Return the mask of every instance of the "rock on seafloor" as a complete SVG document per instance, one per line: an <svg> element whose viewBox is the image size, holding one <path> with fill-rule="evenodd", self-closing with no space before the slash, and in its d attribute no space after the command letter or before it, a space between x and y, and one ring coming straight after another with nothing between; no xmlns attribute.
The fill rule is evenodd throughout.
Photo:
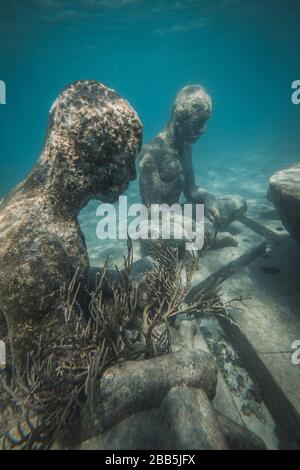
<svg viewBox="0 0 300 470"><path fill-rule="evenodd" d="M278 213L282 221L286 228L295 239L300 243L300 163L279 171L272 176L269 181L269 196L273 202Z"/></svg>

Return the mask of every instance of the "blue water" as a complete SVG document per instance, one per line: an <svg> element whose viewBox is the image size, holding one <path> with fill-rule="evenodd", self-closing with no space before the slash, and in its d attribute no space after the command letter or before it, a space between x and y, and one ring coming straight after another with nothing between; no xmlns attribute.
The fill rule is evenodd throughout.
<svg viewBox="0 0 300 470"><path fill-rule="evenodd" d="M97 79L118 90L137 110L145 126L144 141L148 141L163 125L167 118L174 95L183 86L190 83L203 83L213 96L214 110L207 134L197 146L202 153L215 161L225 152L237 158L239 165L243 152L259 146L270 149L287 144L299 145L300 108L291 104L291 81L300 78L300 2L296 0L181 0L89 0L85 1L55 0L0 0L0 78L7 83L7 106L0 106L0 152L1 156L0 193L4 193L28 172L36 160L43 143L49 107L61 89L69 82L79 79Z"/></svg>
<svg viewBox="0 0 300 470"><path fill-rule="evenodd" d="M61 89L70 82L80 79L96 79L114 88L130 101L139 114L144 126L144 142L149 141L167 121L174 96L182 86L193 83L203 84L213 97L213 114L208 124L207 132L194 147L194 163L199 183L217 193L236 192L251 198L265 193L268 176L281 167L299 159L300 143L300 107L291 103L291 82L300 78L300 2L296 0L197 0L88 0L84 1L58 0L2 0L0 4L0 79L5 81L7 86L7 105L0 105L0 197L24 177L36 161L43 145L49 108ZM82 221L89 245L95 242L95 226L93 202L82 214ZM129 188L128 195L133 199L139 199L136 181Z"/></svg>
<svg viewBox="0 0 300 470"><path fill-rule="evenodd" d="M117 90L137 111L144 125L144 144L160 131L168 119L175 94L185 85L198 83L204 85L212 96L213 112L207 126L207 131L194 146L193 159L198 183L216 194L236 193L246 198L251 214L258 208L265 211L270 208L266 199L269 176L280 168L300 160L300 107L291 103L292 81L300 79L300 0L55 0L0 0L0 80L5 81L7 89L6 105L0 105L0 198L25 177L35 163L42 149L46 130L49 109L62 88L72 81L83 79L98 80ZM97 219L95 214L98 202L92 201L80 214L80 221L87 243L91 264L98 265L103 263L107 255L111 255L113 264L121 265L127 243L119 241L100 242L96 236ZM253 420L253 416L243 415L250 428L262 434L269 446L273 445L273 422ZM139 201L138 181L133 181L127 192L130 202ZM230 380L237 377L236 369L230 369ZM245 292L245 297L252 296L252 292Z"/></svg>

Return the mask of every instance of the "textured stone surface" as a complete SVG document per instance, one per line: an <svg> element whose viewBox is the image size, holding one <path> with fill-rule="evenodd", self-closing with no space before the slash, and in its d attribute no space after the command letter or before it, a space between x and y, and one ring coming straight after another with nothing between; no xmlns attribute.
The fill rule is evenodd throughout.
<svg viewBox="0 0 300 470"><path fill-rule="evenodd" d="M216 396L213 402L214 408L234 422L248 429L260 437L264 442L268 449L276 450L280 447L276 430L276 424L262 398L259 384L251 377L245 368L237 350L233 348L226 334L218 323L217 317L213 316L206 316L197 320L198 323L210 349L216 360L219 369Z"/></svg>
<svg viewBox="0 0 300 470"><path fill-rule="evenodd" d="M190 450L194 449L201 450L224 450L228 449L227 443L219 424L217 416L204 392L200 389L194 389L187 387L174 387L163 400L160 407L161 411L162 419L172 431L172 433L178 443L178 450Z"/></svg>
<svg viewBox="0 0 300 470"><path fill-rule="evenodd" d="M170 354L142 361L131 361L120 363L105 371L95 391L95 403L92 411L88 404L83 408L76 425L66 432L66 440L74 443L78 443L96 435L105 432L126 418L137 413L159 407L161 402L173 387L179 387L183 386L202 389L210 401L214 398L217 382L217 367L211 354L201 350L194 348L195 326L192 322L187 321L180 324L180 330Z"/></svg>
<svg viewBox="0 0 300 470"><path fill-rule="evenodd" d="M300 367L292 363L292 343L300 338L300 318L299 313L300 297L299 293L300 273L300 247L295 241L290 239L276 246L268 257L262 257L258 258L230 279L225 282L223 290L227 299L241 296L250 297L242 312L232 309L230 314L236 325L226 320L222 320L222 325L228 333L233 344L239 352L246 367L259 383L262 391L264 400L275 418L285 431L286 435L300 444L299 440L300 418L300 396L299 392L300 374Z"/></svg>
<svg viewBox="0 0 300 470"><path fill-rule="evenodd" d="M283 225L273 203L266 198L264 201L251 199L247 201L248 209L247 214L239 218L239 221L243 223L250 228L267 239L272 244L276 244L290 237L290 235Z"/></svg>
<svg viewBox="0 0 300 470"><path fill-rule="evenodd" d="M104 433L87 440L76 447L78 450L150 450L173 449L177 449L177 443L174 437L166 425L161 421L159 410L155 409L141 412L131 416L125 419L117 425L110 429Z"/></svg>
<svg viewBox="0 0 300 470"><path fill-rule="evenodd" d="M200 390L182 388L172 389L167 400L171 398L173 393L180 394L180 402L174 410L180 409L183 413L188 410L192 415L192 419L188 422L188 414L182 414L183 422L176 424L178 432L174 432L168 421L163 418L164 411L160 408L138 413L126 419L106 432L96 436L78 445L75 449L82 450L182 450L192 449L197 450L211 449L215 450L228 448L234 450L257 450L266 449L263 441L255 434L234 422L225 416L215 412L209 408L212 418L207 427L198 422L196 426L192 426L197 419L205 419L204 410L200 408L200 417L199 414L199 403L203 397ZM191 395L198 395L198 401L194 396L190 402ZM184 431L192 430L191 436ZM204 406L209 404L206 401Z"/></svg>
<svg viewBox="0 0 300 470"><path fill-rule="evenodd" d="M266 240L255 232L239 222L237 222L232 223L228 229L239 243L234 247L225 247L219 250L209 250L200 262L199 267L192 280L192 295L198 290L202 288L214 279L223 278L225 279L257 257L265 252Z"/></svg>
<svg viewBox="0 0 300 470"><path fill-rule="evenodd" d="M300 242L300 163L282 170L274 174L269 181L269 195L274 204L283 223L287 229L296 240Z"/></svg>
<svg viewBox="0 0 300 470"><path fill-rule="evenodd" d="M225 415L234 422L242 426L244 425L242 418L235 404L232 396L228 388L220 370L218 372L218 379L216 391L216 396L214 397L213 404L214 408L220 413ZM207 352L210 352L209 348L205 339L199 328L196 336L194 342L195 346Z"/></svg>
<svg viewBox="0 0 300 470"><path fill-rule="evenodd" d="M174 103L170 120L165 129L161 132L148 144L143 147L140 164L140 190L143 203L149 205L155 203L165 203L171 205L178 202L182 193L187 201L193 203L204 203L207 217L211 220L212 224L207 223L208 232L207 237L213 239L219 226L225 226L246 212L246 202L238 196L227 196L218 199L196 184L194 171L192 163L192 146L203 133L212 108L211 99L203 87L196 85L192 85L183 88L178 94ZM228 236L226 244L234 244L232 237ZM224 235L222 242L224 243Z"/></svg>
<svg viewBox="0 0 300 470"><path fill-rule="evenodd" d="M134 162L141 145L142 126L137 115L127 102L114 91L99 83L92 81L79 81L65 88L54 103L49 114L49 123L44 148L38 161L29 176L4 199L0 206L0 309L6 317L14 356L19 365L26 359L26 354L34 348L41 329L53 328L53 324L63 322L59 294L62 286L69 285L77 269L83 292L89 269L89 262L85 242L77 218L80 210L92 197L112 203L127 188L129 181L136 177Z"/></svg>
<svg viewBox="0 0 300 470"><path fill-rule="evenodd" d="M109 450L136 449L227 449L227 437L234 448L263 448L264 444L259 438L245 428L227 417L232 416L226 405L223 411L227 416L221 414L215 411L210 401L215 394L217 371L204 339L195 321L181 321L178 330L171 327L172 347L173 353L158 358L138 363L125 363L117 374L109 370L103 386L99 388L99 403L91 419L89 408L83 409L81 423L72 426L73 444L63 443L64 447L84 450L103 449ZM74 441L79 443L74 446Z"/></svg>

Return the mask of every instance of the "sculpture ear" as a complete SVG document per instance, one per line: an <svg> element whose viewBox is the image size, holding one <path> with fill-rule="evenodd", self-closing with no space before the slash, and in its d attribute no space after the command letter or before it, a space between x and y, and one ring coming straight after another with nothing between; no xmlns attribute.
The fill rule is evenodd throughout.
<svg viewBox="0 0 300 470"><path fill-rule="evenodd" d="M91 125L91 120L87 118L81 119L79 132L75 136L76 153L83 156L87 160L92 161L96 161L97 157L101 152L104 145L104 141L103 130L98 126Z"/></svg>
<svg viewBox="0 0 300 470"><path fill-rule="evenodd" d="M181 105L182 106L177 106L177 108L174 114L175 114L175 120L177 121L178 125L180 125L184 119L188 118L189 112L190 111L186 108L188 107L184 107Z"/></svg>

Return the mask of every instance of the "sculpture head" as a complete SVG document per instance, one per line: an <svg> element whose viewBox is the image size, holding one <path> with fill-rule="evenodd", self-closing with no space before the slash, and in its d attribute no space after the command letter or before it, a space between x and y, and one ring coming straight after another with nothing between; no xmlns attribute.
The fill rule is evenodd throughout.
<svg viewBox="0 0 300 470"><path fill-rule="evenodd" d="M211 98L203 87L199 85L191 85L183 88L177 95L173 105L171 121L175 129L181 140L187 143L195 143L204 131L206 122L210 116L212 109L212 103Z"/></svg>
<svg viewBox="0 0 300 470"><path fill-rule="evenodd" d="M54 183L55 191L61 191L61 195L64 200L75 200L79 210L91 198L98 199L109 202L114 202L127 188L130 181L136 178L135 159L141 148L142 140L142 125L137 114L125 99L113 90L95 81L78 81L65 88L55 101L50 111L48 131L44 150L40 159L40 165L47 167L50 180L49 187L51 192L51 178Z"/></svg>

